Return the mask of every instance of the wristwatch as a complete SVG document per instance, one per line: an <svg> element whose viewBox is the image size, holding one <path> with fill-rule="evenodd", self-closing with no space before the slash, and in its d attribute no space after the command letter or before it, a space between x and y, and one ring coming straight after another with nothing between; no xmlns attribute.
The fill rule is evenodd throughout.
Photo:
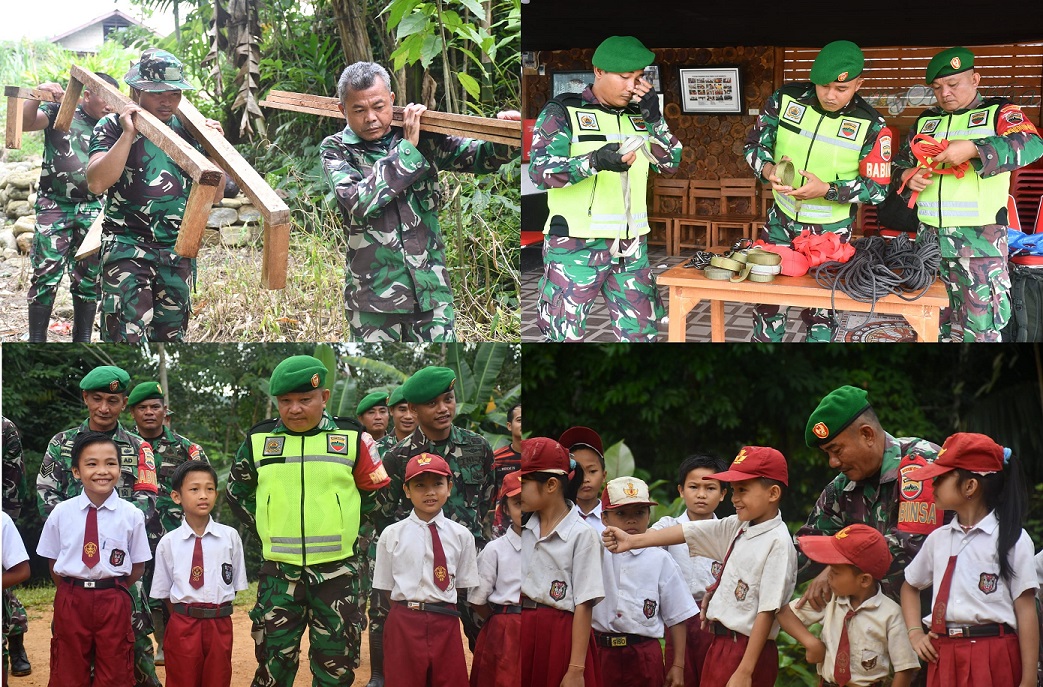
<svg viewBox="0 0 1043 687"><path fill-rule="evenodd" d="M825 200L835 202L839 201L839 190L838 186L834 183L830 182L828 185L828 189L824 196Z"/></svg>

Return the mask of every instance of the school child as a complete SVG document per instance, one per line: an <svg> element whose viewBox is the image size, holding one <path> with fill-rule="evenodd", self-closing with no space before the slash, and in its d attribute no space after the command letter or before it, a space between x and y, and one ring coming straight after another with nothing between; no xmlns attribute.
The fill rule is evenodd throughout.
<svg viewBox="0 0 1043 687"><path fill-rule="evenodd" d="M520 471L512 471L504 476L499 496L499 511L505 515L508 528L504 535L489 542L478 556L479 585L467 597L484 621L474 652L470 677L470 687L515 687L519 684L518 675L521 629L521 528L522 520Z"/></svg>
<svg viewBox="0 0 1043 687"><path fill-rule="evenodd" d="M94 667L93 684L109 687L129 687L134 684L133 659L134 635L131 624L131 599L129 588L141 577L145 562L151 559L142 511L119 497L114 488L120 478L120 461L117 445L107 433L85 432L76 437L71 448L72 475L83 484L83 491L76 497L57 504L45 523L37 549L39 555L50 560L51 575L56 585L52 645L62 649L51 652L50 687L78 687L92 684L91 663Z"/></svg>
<svg viewBox="0 0 1043 687"><path fill-rule="evenodd" d="M782 608L778 615L781 628L805 646L807 662L816 664L823 686L837 686L870 687L886 680L892 667L896 673L891 687L909 687L920 664L908 638L900 606L882 593L880 582L887 574L893 560L885 537L874 528L863 524L851 524L831 536L803 536L798 538L799 548L810 560L829 565L828 580L833 596L821 611L815 611L809 603L801 607L799 599ZM807 629L814 624L821 624L821 638L816 637Z"/></svg>
<svg viewBox="0 0 1043 687"><path fill-rule="evenodd" d="M422 453L409 459L404 476L404 492L414 506L408 518L386 527L378 541L373 587L390 593L390 611L384 627L384 675L387 684L397 687L459 687L469 682L461 637L460 612L456 606L458 588L472 589L479 584L475 538L467 528L447 518L442 512L452 487L451 469L444 459L434 454Z"/></svg>
<svg viewBox="0 0 1043 687"><path fill-rule="evenodd" d="M601 551L595 531L584 524L571 499L583 480L583 468L577 465L570 481L570 456L562 445L550 438L540 437L522 441L521 478L521 509L530 514L522 529L522 581L521 686L529 687L602 687L601 676L591 629L592 608L605 596L601 567Z"/></svg>
<svg viewBox="0 0 1043 687"><path fill-rule="evenodd" d="M709 602L704 599L705 615L715 636L706 657L700 680L701 687L723 687L733 678L756 687L773 687L778 673L778 654L774 639L778 632L776 614L789 600L795 587L796 553L779 511L782 490L789 483L785 457L774 448L746 446L738 453L727 472L711 474L709 478L732 483L732 501L737 514L723 519L684 523L661 530L632 535L617 527L607 527L602 535L605 546L614 553L639 548L687 543L690 553L721 560L722 568L716 582L707 591Z"/></svg>
<svg viewBox="0 0 1043 687"><path fill-rule="evenodd" d="M26 550L16 526L11 518L6 512L1 512L0 518L2 522L0 536L2 548L2 588L5 590L29 579L31 573ZM9 663L7 637L7 619L5 617L3 641L3 686L7 685ZM7 605L5 601L4 610L7 613Z"/></svg>
<svg viewBox="0 0 1043 687"><path fill-rule="evenodd" d="M715 510L724 500L727 490L723 483L714 479L705 479L712 474L722 472L728 468L726 462L719 457L697 454L685 459L680 466L677 489L685 504L685 511L678 517L666 516L658 520L650 529L657 530L688 522L716 519ZM705 656L714 636L709 630L702 627L703 620L697 605L697 614L685 621L686 638L682 660L675 660L678 654L670 634L666 636L665 664L669 666L684 663L684 683L686 687L698 687ZM701 603L707 587L713 583L721 565L719 561L701 556L691 556L686 544L677 544L665 548L680 568L696 604Z"/></svg>
<svg viewBox="0 0 1043 687"><path fill-rule="evenodd" d="M902 609L912 645L921 659L928 662L927 687L1035 687L1039 629L1034 596L1038 586L1031 539L1021 527L1027 501L1019 466L1005 449L983 434L956 433L946 440L934 463L904 475L905 480L920 481L932 479L936 507L956 513L952 521L928 535L917 555L905 570L906 581L901 592ZM933 585L933 609L923 620L930 630L925 634L920 621L920 590Z"/></svg>
<svg viewBox="0 0 1043 687"><path fill-rule="evenodd" d="M231 657L233 644L232 603L237 592L247 588L243 546L237 530L212 520L211 514L217 499L217 474L208 463L192 459L179 465L172 477L171 498L184 512L182 524L162 538L157 547L155 571L150 594L152 598L163 600L170 614L165 633L166 687L229 687L232 675Z"/></svg>
<svg viewBox="0 0 1043 687"><path fill-rule="evenodd" d="M667 551L657 548L615 554L603 551L602 569L606 596L594 609L592 621L602 676L612 675L614 687L680 686L684 683L685 653L680 651L668 669L664 668L663 655L658 639L663 636L666 626L674 643L683 647L685 643L685 621L698 614L698 608L677 565ZM648 528L651 506L658 504L649 498L648 486L641 479L625 476L609 481L601 495L604 525L617 527L631 534L644 533Z"/></svg>
<svg viewBox="0 0 1043 687"><path fill-rule="evenodd" d="M578 488L574 500L574 508L584 523L594 528L599 535L603 531L601 495L605 477L605 465L602 441L599 435L592 429L581 426L574 426L563 432L558 441L569 453L571 459L583 470L583 479Z"/></svg>

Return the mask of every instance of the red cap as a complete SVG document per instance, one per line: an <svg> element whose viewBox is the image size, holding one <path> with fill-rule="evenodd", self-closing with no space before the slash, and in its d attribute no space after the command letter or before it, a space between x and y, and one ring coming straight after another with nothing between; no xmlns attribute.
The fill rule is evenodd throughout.
<svg viewBox="0 0 1043 687"><path fill-rule="evenodd" d="M939 452L936 460L924 467L909 472L904 478L915 481L925 481L956 468L960 468L981 474L987 474L1002 471L1004 462L1004 449L986 435L972 433L956 433L947 438Z"/></svg>
<svg viewBox="0 0 1043 687"><path fill-rule="evenodd" d="M418 475L424 473L432 473L451 477L452 474L448 464L444 459L437 455L429 453L421 453L410 458L406 468L404 480L406 483Z"/></svg>
<svg viewBox="0 0 1043 687"><path fill-rule="evenodd" d="M522 440L522 450L520 476L535 472L548 472L558 474L567 474L570 469L570 459L567 451L559 442L547 437L538 437Z"/></svg>
<svg viewBox="0 0 1043 687"><path fill-rule="evenodd" d="M788 469L785 457L778 450L768 447L744 446L736 457L727 471L708 475L705 479L713 479L725 482L734 482L747 480L759 477L764 477L778 481L788 486Z"/></svg>
<svg viewBox="0 0 1043 687"><path fill-rule="evenodd" d="M581 426L575 426L566 430L560 437L558 441L565 448L570 451L577 445L581 444L589 447L593 449L603 458L603 445L600 436L592 429Z"/></svg>
<svg viewBox="0 0 1043 687"><path fill-rule="evenodd" d="M887 574L893 559L886 541L882 534L872 527L862 524L854 524L843 528L833 536L798 536L798 543L803 553L813 561L826 564L850 564L856 566L877 580L883 579Z"/></svg>
<svg viewBox="0 0 1043 687"><path fill-rule="evenodd" d="M504 476L500 491L498 496L498 500L507 497L515 496L521 492L521 471L512 471Z"/></svg>

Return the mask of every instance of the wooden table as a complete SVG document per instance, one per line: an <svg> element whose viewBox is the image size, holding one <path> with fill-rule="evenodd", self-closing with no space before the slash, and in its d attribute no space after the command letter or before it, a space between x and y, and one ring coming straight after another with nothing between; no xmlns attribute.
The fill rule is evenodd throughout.
<svg viewBox="0 0 1043 687"><path fill-rule="evenodd" d="M668 342L682 342L686 340L687 318L689 312L703 299L710 299L711 327L711 342L725 342L724 302L794 306L831 309L831 291L817 284L813 276L789 277L777 276L772 282L760 283L747 280L736 283L707 279L701 270L686 268L682 264L674 267L658 276L658 283L669 287L669 317ZM919 342L936 342L938 338L940 309L950 304L943 282L936 280L924 295L915 301L905 301L892 294L876 302L875 312L902 315L917 333ZM838 290L835 298L836 310L870 312L872 304L855 301Z"/></svg>

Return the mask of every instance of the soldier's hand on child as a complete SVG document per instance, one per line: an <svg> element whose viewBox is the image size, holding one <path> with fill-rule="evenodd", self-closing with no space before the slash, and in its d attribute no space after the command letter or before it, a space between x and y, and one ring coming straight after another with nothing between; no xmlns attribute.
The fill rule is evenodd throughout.
<svg viewBox="0 0 1043 687"><path fill-rule="evenodd" d="M141 112L142 108L135 104L131 103L126 105L120 114L119 121L124 133L132 137L136 135L137 131L134 119L132 115L137 112Z"/></svg>
<svg viewBox="0 0 1043 687"><path fill-rule="evenodd" d="M53 82L46 82L37 86L36 90L46 91L55 95L59 98L64 98L64 89L60 84Z"/></svg>
<svg viewBox="0 0 1043 687"><path fill-rule="evenodd" d="M423 104L410 103L405 106L403 113L403 137L415 146L419 143L420 124L420 116L428 109Z"/></svg>
<svg viewBox="0 0 1043 687"><path fill-rule="evenodd" d="M603 543L606 548L613 553L620 553L631 549L631 535L618 528L609 526L605 528L602 534Z"/></svg>
<svg viewBox="0 0 1043 687"><path fill-rule="evenodd" d="M810 642L806 649L806 661L810 664L815 665L823 663L825 658L826 648L825 644L819 639L816 638L813 642Z"/></svg>
<svg viewBox="0 0 1043 687"><path fill-rule="evenodd" d="M931 632L925 634L921 628L914 628L910 633L909 638L915 652L922 660L933 663L938 661L938 653L930 639L939 637L935 633Z"/></svg>
<svg viewBox="0 0 1043 687"><path fill-rule="evenodd" d="M811 607L816 611L820 611L824 609L832 597L832 591L828 583L828 567L812 580L808 587L795 606L798 609L803 607L806 603L810 603Z"/></svg>

